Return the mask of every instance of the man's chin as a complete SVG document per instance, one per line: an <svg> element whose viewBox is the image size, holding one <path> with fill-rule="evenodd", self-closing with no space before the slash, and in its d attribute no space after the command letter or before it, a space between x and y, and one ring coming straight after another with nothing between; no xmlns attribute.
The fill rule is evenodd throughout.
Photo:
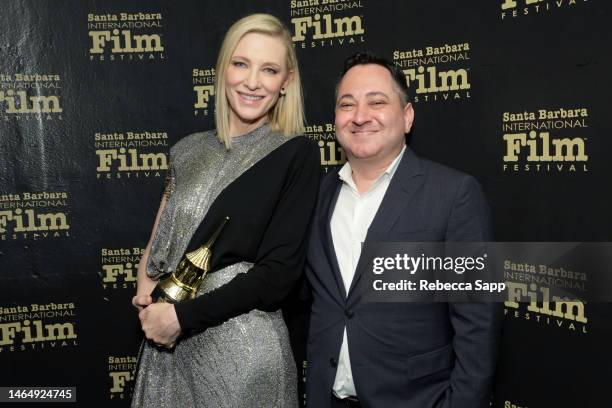
<svg viewBox="0 0 612 408"><path fill-rule="evenodd" d="M365 159L372 158L380 154L381 150L378 146L366 145L365 144L360 146L353 146L347 153L347 157L353 157L356 159Z"/></svg>

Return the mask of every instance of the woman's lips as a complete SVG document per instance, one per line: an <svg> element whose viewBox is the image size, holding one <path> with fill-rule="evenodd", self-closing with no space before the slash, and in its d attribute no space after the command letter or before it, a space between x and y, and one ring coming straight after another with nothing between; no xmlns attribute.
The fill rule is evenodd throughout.
<svg viewBox="0 0 612 408"><path fill-rule="evenodd" d="M237 92L241 100L248 104L253 104L263 99L265 97L264 96L248 94Z"/></svg>

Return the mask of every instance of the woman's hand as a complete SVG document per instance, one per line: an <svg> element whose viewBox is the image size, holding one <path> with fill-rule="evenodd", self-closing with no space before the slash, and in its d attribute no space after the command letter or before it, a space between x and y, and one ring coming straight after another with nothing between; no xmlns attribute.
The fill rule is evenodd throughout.
<svg viewBox="0 0 612 408"><path fill-rule="evenodd" d="M132 305L140 312L146 307L152 303L152 298L150 295L146 294L138 294L132 298Z"/></svg>
<svg viewBox="0 0 612 408"><path fill-rule="evenodd" d="M173 304L165 303L149 303L149 305L141 310L139 314L139 318L146 338L152 341L159 346L164 346L168 348L172 348L181 333L181 328Z"/></svg>

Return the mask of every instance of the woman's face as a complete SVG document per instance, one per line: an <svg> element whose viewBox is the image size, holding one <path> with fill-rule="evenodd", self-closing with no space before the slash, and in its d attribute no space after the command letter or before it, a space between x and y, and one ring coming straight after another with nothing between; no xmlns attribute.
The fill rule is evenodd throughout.
<svg viewBox="0 0 612 408"><path fill-rule="evenodd" d="M260 33L247 33L242 37L232 55L226 72L225 81L227 98L230 106L230 134L234 136L246 133L262 125L267 119L267 115L277 102L282 88L286 88L289 81L291 73L287 71L285 46L281 39Z"/></svg>

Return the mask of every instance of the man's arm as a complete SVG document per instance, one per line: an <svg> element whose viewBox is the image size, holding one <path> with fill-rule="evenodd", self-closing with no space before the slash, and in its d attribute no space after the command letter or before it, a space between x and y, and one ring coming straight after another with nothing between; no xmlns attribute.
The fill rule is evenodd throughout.
<svg viewBox="0 0 612 408"><path fill-rule="evenodd" d="M453 346L456 357L455 365L451 375L449 395L449 408L472 408L489 407L491 388L497 360L501 326L503 316L501 303L467 302L449 303L449 316L455 332ZM465 176L456 196L446 231L446 241L482 242L493 241L489 208L478 182L472 176Z"/></svg>

